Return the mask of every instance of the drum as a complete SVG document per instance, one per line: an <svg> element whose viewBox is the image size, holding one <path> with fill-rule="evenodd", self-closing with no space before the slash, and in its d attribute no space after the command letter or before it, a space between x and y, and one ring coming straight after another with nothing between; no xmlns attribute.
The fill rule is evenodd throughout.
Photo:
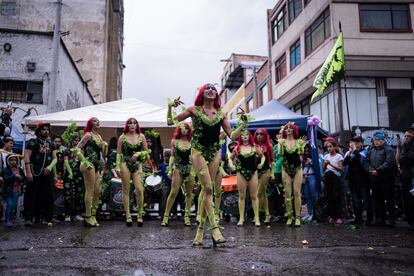
<svg viewBox="0 0 414 276"><path fill-rule="evenodd" d="M60 180L59 180L54 183L53 190L53 204L54 202L53 215L57 218L59 218L64 217L65 213L65 200L64 183Z"/></svg>
<svg viewBox="0 0 414 276"><path fill-rule="evenodd" d="M112 178L110 182L111 183L110 192L110 200L108 205L109 209L109 211L114 212L123 212L124 207L123 209L122 190L122 184L121 179L117 178Z"/></svg>
<svg viewBox="0 0 414 276"><path fill-rule="evenodd" d="M159 191L162 187L162 177L158 175L150 175L145 179L146 187L149 191L154 192Z"/></svg>

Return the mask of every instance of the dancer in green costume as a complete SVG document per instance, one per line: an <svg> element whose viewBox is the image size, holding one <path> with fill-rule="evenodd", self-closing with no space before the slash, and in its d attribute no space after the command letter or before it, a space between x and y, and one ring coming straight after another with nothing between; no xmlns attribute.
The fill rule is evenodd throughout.
<svg viewBox="0 0 414 276"><path fill-rule="evenodd" d="M130 183L132 178L135 189L137 208L137 225L142 228L143 224L143 219L142 217L143 213L144 191L142 176L142 163L150 158L150 154L145 137L141 132L138 122L135 118L129 118L126 122L123 130L123 134L119 137L117 145L117 151L115 172L121 176L122 182L123 202L126 220L126 226L131 227L132 225L132 220L130 212L130 202L129 198L130 190Z"/></svg>
<svg viewBox="0 0 414 276"><path fill-rule="evenodd" d="M102 138L98 132L100 127L100 122L95 116L94 118L89 119L84 130L84 135L74 150L78 155L81 161L80 169L84 177L85 189L85 214L84 227L97 227L99 224L96 219L96 213L99 205L100 197L100 185L101 157L106 156L108 149L108 145ZM83 150L82 154L81 148Z"/></svg>
<svg viewBox="0 0 414 276"><path fill-rule="evenodd" d="M258 185L258 175L257 170L262 168L266 159L264 155L261 152L259 148L254 145L253 138L250 132L246 130L242 132L237 145L233 152L229 158L229 167L233 170L237 170L238 201L239 213L239 219L238 226L243 226L244 222L246 189L249 189L250 196L254 213L254 222L257 227L260 227L259 214ZM235 166L232 160L237 156L237 165ZM260 158L261 162L257 166L257 158Z"/></svg>
<svg viewBox="0 0 414 276"><path fill-rule="evenodd" d="M191 152L191 147L190 142L192 134L191 126L187 123L183 122L177 126L171 141L171 149L173 154L170 158L169 173L172 177L172 184L170 193L168 197L163 219L161 226L167 226L168 224L170 212L180 188L181 185L184 184L185 196L185 207L184 224L187 226L191 226L190 217L190 211L192 203L192 193L194 178L191 172L191 168L192 168L190 156Z"/></svg>
<svg viewBox="0 0 414 276"><path fill-rule="evenodd" d="M219 138L220 134L220 128L222 127L225 133L232 138L237 138L241 131L245 127L245 123L232 132L227 115L222 112L220 98L216 88L211 84L205 84L199 91L193 106L185 110L173 118L172 107L176 107L181 104L180 99L170 100L168 104L167 124L171 125L178 121L182 121L190 117L192 118L193 129L193 133L191 141L191 159L198 178L204 190L200 222L193 244L195 246L199 246L203 244L204 229L206 217L208 217L210 226L212 229L212 234L213 244L223 243L226 241L221 232L214 215L214 211L212 203L213 182L216 177L219 167L220 155L219 157L220 142Z"/></svg>
<svg viewBox="0 0 414 276"><path fill-rule="evenodd" d="M303 176L302 169L302 165L300 155L303 155L304 151L305 143L302 139L298 139L299 135L297 126L293 123L290 122L283 127L282 134L283 139L280 139L278 149L279 154L283 157L282 166L282 179L284 184L285 198L285 203L287 219L286 225L292 226L293 218L295 218L294 227L300 227L301 193L302 180ZM294 201L294 205L295 217L293 216L292 201Z"/></svg>

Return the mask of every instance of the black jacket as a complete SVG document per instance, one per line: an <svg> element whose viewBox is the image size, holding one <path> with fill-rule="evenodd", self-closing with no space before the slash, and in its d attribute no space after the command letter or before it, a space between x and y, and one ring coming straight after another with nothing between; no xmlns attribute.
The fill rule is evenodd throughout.
<svg viewBox="0 0 414 276"><path fill-rule="evenodd" d="M408 178L414 177L412 174L411 176L411 170L414 165L414 140L410 141L407 141L403 144L401 146L400 160L399 161L403 177Z"/></svg>
<svg viewBox="0 0 414 276"><path fill-rule="evenodd" d="M362 181L364 182L368 180L368 175L364 167L364 163L366 159L366 156L367 152L363 149L360 150L356 150L347 154L344 160L344 165L349 167L348 168L348 179L352 182L358 182Z"/></svg>
<svg viewBox="0 0 414 276"><path fill-rule="evenodd" d="M374 145L368 150L367 161L364 167L368 174L372 169L377 171L379 177L385 177L390 176L394 177L396 174L396 170L397 166L396 165L395 154L393 150L390 146L383 144L385 145L377 149Z"/></svg>

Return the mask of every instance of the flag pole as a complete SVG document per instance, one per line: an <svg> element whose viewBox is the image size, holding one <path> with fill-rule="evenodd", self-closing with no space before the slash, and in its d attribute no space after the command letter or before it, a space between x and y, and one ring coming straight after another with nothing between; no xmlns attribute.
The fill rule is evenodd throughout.
<svg viewBox="0 0 414 276"><path fill-rule="evenodd" d="M348 128L352 136L351 124L350 121L350 117L349 108L347 91L346 76L346 67L344 69L344 86L346 111L347 115L348 124ZM344 63L346 66L345 58L345 47L344 49L345 42L343 42L342 48L343 46L344 59ZM339 28L340 32L342 32L341 23L341 21L339 21ZM339 92L341 92L340 87L340 80L339 83ZM343 130L343 124L342 126L342 132ZM342 110L342 105L341 108ZM342 140L341 142L343 142Z"/></svg>

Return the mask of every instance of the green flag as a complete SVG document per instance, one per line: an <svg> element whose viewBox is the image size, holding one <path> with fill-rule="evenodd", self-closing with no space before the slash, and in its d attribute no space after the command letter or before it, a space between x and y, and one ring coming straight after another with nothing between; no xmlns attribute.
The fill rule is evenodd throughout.
<svg viewBox="0 0 414 276"><path fill-rule="evenodd" d="M331 50L328 56L323 65L319 71L314 81L313 86L317 89L312 96L311 102L318 96L322 95L327 86L334 82L338 81L344 77L345 69L344 55L343 40L343 35L341 31L334 46Z"/></svg>

